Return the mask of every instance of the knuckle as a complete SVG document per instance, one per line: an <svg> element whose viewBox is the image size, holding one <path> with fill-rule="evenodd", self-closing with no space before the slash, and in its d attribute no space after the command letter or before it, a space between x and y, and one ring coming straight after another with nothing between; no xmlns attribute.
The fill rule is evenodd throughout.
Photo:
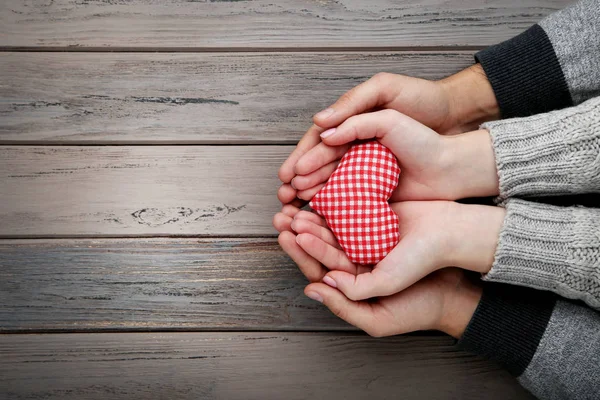
<svg viewBox="0 0 600 400"><path fill-rule="evenodd" d="M352 116L347 119L343 124L343 128L347 134L354 138L358 138L359 132L358 126L359 126L361 120L360 116Z"/></svg>
<svg viewBox="0 0 600 400"><path fill-rule="evenodd" d="M387 119L399 119L399 118L401 114L397 111L393 109L387 109L380 111L382 117L383 117Z"/></svg>
<svg viewBox="0 0 600 400"><path fill-rule="evenodd" d="M286 233L282 232L278 235L278 244L283 247L284 238L285 234Z"/></svg>
<svg viewBox="0 0 600 400"><path fill-rule="evenodd" d="M305 191L302 191L297 193L297 197L301 199L306 201L310 201L312 197L311 194Z"/></svg>
<svg viewBox="0 0 600 400"><path fill-rule="evenodd" d="M343 106L347 106L351 105L354 101L354 96L352 92L352 91L344 93L340 98L339 97L338 103L342 104Z"/></svg>
<svg viewBox="0 0 600 400"><path fill-rule="evenodd" d="M372 77L372 80L378 84L386 84L390 79L393 75L393 74L386 72L379 72Z"/></svg>
<svg viewBox="0 0 600 400"><path fill-rule="evenodd" d="M297 210L298 209L294 206L289 204L287 204L282 207L282 213L289 216L294 214Z"/></svg>
<svg viewBox="0 0 600 400"><path fill-rule="evenodd" d="M278 214L275 214L272 220L272 223L276 230L280 231L281 223L281 213L276 213Z"/></svg>

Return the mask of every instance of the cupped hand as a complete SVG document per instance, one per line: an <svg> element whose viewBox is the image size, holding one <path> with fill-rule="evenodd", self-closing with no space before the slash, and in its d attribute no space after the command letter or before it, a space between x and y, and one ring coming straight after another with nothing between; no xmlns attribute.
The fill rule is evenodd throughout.
<svg viewBox="0 0 600 400"><path fill-rule="evenodd" d="M296 148L280 168L279 177L283 184L279 190L278 197L283 204L294 202L299 203L296 190L290 183L297 174L295 167L298 160L321 141L320 134L326 130L337 126L351 116L377 109L390 109L398 111L415 119L441 134L455 134L475 129L481 122L498 118L499 114L497 103L492 89L480 65L476 64L454 75L439 81L432 81L401 75L381 73L352 89L329 108L315 115L314 124L301 139ZM326 169L332 171L340 157L330 162ZM330 175L324 170L323 175Z"/></svg>
<svg viewBox="0 0 600 400"><path fill-rule="evenodd" d="M392 208L399 218L400 240L397 246L380 262L368 271L365 266L357 266L350 262L344 253L338 246L333 235L326 226L302 218L305 212L297 214L290 224L290 228L297 234L296 242L307 255L327 266L330 271L320 277L324 283L339 290L351 300L363 300L376 297L392 295L406 289L433 272L452 266L482 273L488 272L492 265L499 235L504 220L505 210L501 208L476 205L468 205L445 201L394 202Z"/></svg>
<svg viewBox="0 0 600 400"><path fill-rule="evenodd" d="M455 268L447 268L429 275L400 293L367 301L351 301L340 291L320 282L330 268L335 269L343 265L344 269L355 276L371 272L371 267L351 264L340 249L334 237L327 228L323 219L309 212L302 211L292 206L287 206L274 218L274 224L280 232L279 241L282 247L298 265L302 271L312 283L305 288L305 294L309 297L323 303L336 315L373 336L387 336L421 330L440 330L459 338L470 320L481 296L481 289L466 276L463 271ZM319 254L320 259L313 258L299 246L294 229L305 232L301 235L312 235L333 248L328 254L324 253Z"/></svg>
<svg viewBox="0 0 600 400"><path fill-rule="evenodd" d="M412 118L393 110L385 110L351 117L339 126L323 133L323 141L305 154L297 161L296 168L298 174L290 183L297 191L297 197L308 201L320 190L333 171L340 158L355 140L376 139L393 152L398 160L402 171L400 177L398 186L392 196L391 201L420 200L454 200L467 197L479 197L492 196L498 194L498 178L494 154L489 133L485 129L449 137L444 137Z"/></svg>

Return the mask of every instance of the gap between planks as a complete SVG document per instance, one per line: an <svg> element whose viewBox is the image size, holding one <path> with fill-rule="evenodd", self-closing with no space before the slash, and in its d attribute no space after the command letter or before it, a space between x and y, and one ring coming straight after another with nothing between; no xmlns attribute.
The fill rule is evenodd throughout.
<svg viewBox="0 0 600 400"><path fill-rule="evenodd" d="M21 235L6 235L0 234L0 240L16 240L23 239L27 240L44 239L54 240L67 239L153 239L157 238L166 239L250 239L273 239L278 237L278 234L258 234L247 233L238 235L234 234L221 235L215 234L130 234L79 234L70 235L58 234L54 235L50 234L46 235L27 234Z"/></svg>
<svg viewBox="0 0 600 400"><path fill-rule="evenodd" d="M213 146L217 147L240 146L283 146L296 145L300 139L283 139L275 142L267 140L219 139L181 140L147 141L141 140L121 140L117 141L91 140L73 140L68 142L52 140L0 140L0 145L13 146L44 146L79 147L92 146L96 147L125 146L141 146L145 147L158 146ZM305 133L298 133L299 138Z"/></svg>
<svg viewBox="0 0 600 400"><path fill-rule="evenodd" d="M441 52L480 51L488 46L485 45L460 45L456 46L393 46L371 47L155 47L151 48L137 47L96 47L74 46L53 47L33 46L0 46L0 52L58 52L81 53L89 52L94 53L316 53L339 52Z"/></svg>

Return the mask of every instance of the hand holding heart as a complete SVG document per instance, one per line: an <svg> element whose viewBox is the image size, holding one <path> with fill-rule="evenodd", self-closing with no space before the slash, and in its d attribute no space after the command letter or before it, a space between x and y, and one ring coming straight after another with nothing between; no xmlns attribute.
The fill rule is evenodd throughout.
<svg viewBox="0 0 600 400"><path fill-rule="evenodd" d="M339 268L355 276L371 272L374 268L350 263L323 219L315 214L305 211L301 211L293 205L287 205L274 217L274 225L280 231L279 242L284 251L294 260L311 283L305 289L306 296L323 303L337 316L365 331L372 336L387 336L421 330L437 329L447 333L459 339L478 304L482 289L465 276L464 272L456 268L448 268L432 273L409 288L393 295L365 301L352 301L340 291L321 282L329 269ZM307 240L309 245L314 236L324 243L314 253L318 259L306 253L298 243ZM295 234L294 230L311 233Z"/></svg>
<svg viewBox="0 0 600 400"><path fill-rule="evenodd" d="M350 117L338 127L322 133L322 142L300 157L294 168L297 174L291 182L299 198L310 200L324 185L337 166L341 157L345 154L354 140L375 139L392 151L399 161L402 172L397 187L392 194L391 201L420 200L456 200L461 198L493 196L498 194L498 179L490 136L486 130L475 131L455 136L441 136L431 129L407 116L393 110L384 110Z"/></svg>
<svg viewBox="0 0 600 400"><path fill-rule="evenodd" d="M408 201L391 204L391 208L398 215L400 241L392 251L381 261L373 267L359 266L351 261L341 249L335 237L324 222L318 223L317 216L309 217L310 212L299 212L289 226L297 235L297 244L310 256L327 266L330 271L322 278L323 282L339 290L352 300L363 300L368 298L393 295L409 287L431 273L449 266L455 266L482 273L488 272L492 265L498 236L505 216L505 210L497 207L461 204L448 201Z"/></svg>

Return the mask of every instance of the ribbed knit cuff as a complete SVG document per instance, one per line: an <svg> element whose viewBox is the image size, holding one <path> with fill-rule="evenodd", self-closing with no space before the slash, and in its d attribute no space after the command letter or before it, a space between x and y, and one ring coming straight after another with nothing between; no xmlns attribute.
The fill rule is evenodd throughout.
<svg viewBox="0 0 600 400"><path fill-rule="evenodd" d="M499 177L500 198L532 196L538 197L600 192L600 96L575 107L529 117L489 122L481 126L490 131Z"/></svg>
<svg viewBox="0 0 600 400"><path fill-rule="evenodd" d="M583 301L595 308L600 308L600 223L600 209L579 207L561 207L515 199L504 202L507 212L499 238L492 269L483 277L485 281L511 284L555 292L564 297Z"/></svg>
<svg viewBox="0 0 600 400"><path fill-rule="evenodd" d="M530 363L537 349L552 314L556 300L553 294L515 286L488 283L484 287L482 298L458 345L462 349L487 357L499 363L515 376L521 375Z"/></svg>
<svg viewBox="0 0 600 400"><path fill-rule="evenodd" d="M567 83L559 62L552 45L546 33L540 26L536 24L516 37L478 52L474 57L482 66L493 89L503 118L507 118L532 115L566 107L573 104Z"/></svg>

